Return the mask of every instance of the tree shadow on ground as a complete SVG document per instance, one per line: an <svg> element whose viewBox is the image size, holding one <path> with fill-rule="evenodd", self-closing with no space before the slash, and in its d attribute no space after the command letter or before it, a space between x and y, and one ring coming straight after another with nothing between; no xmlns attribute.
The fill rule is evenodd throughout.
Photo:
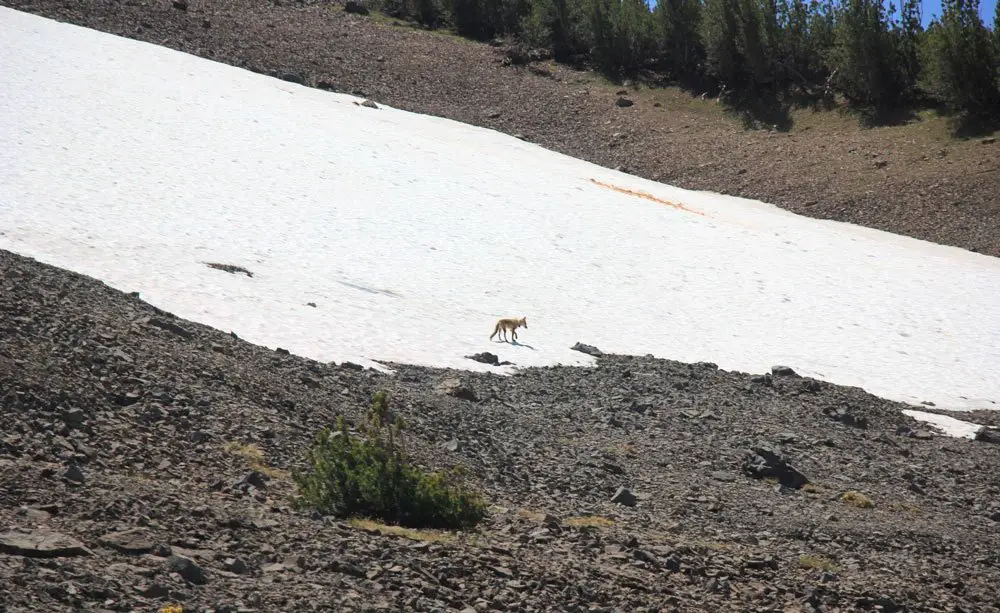
<svg viewBox="0 0 1000 613"><path fill-rule="evenodd" d="M918 120L918 116L914 107L908 106L901 106L890 108L863 108L855 110L862 127L869 128L888 127L901 126Z"/></svg>
<svg viewBox="0 0 1000 613"><path fill-rule="evenodd" d="M794 123L791 113L792 103L789 97L770 91L758 91L754 92L745 92L723 95L722 100L727 110L739 118L745 129L761 130L761 129L787 132L791 130Z"/></svg>
<svg viewBox="0 0 1000 613"><path fill-rule="evenodd" d="M630 75L628 79L650 88L660 88L675 86L695 97L706 99L718 99L722 104L728 113L737 117L746 129L766 129L787 132L792 128L793 120L790 113L793 103L792 97L781 92L764 89L752 92L726 90L713 80L699 74L670 75L654 70L646 70L639 73ZM613 84L623 84L624 80L619 74L614 78L605 74Z"/></svg>
<svg viewBox="0 0 1000 613"><path fill-rule="evenodd" d="M970 115L964 114L951 117L950 122L953 136L962 139L971 139L989 136L1000 130L1000 116L987 117L978 115Z"/></svg>

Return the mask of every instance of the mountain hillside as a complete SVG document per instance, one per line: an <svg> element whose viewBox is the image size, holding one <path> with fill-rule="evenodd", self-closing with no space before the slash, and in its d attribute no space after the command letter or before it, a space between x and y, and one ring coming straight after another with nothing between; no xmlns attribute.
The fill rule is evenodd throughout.
<svg viewBox="0 0 1000 613"><path fill-rule="evenodd" d="M438 104L560 149L629 157L654 133L644 118L715 117L676 136L719 162L749 148L779 165L797 136L741 131L710 106L668 93L629 92L633 107L615 106L615 90L585 74L503 68L491 48L346 15L330 5L213 4L210 13L131 1L32 7L207 54L254 52L263 63L305 47L333 54L253 67L310 82L345 70L375 103L333 95L1 8L0 169L0 412L0 613L100 612L249 613L269 611L576 612L1000 612L1000 411L948 412L926 399L921 409L968 420L960 437L944 435L905 405L829 381L796 363L744 372L710 362L738 354L754 365L787 351L813 368L839 368L909 398L936 398L979 409L995 407L996 259L851 226L804 219L763 204L678 190L571 159L508 137L386 107ZM359 431L373 397L384 390L410 460L420 469L459 469L460 481L486 499L485 520L465 532L428 531L320 514L304 505L294 481L318 432L344 418L346 433ZM530 324L515 344L489 341L494 312L525 306ZM994 143L948 144L965 177ZM642 348L652 338L677 361L615 352L616 345ZM462 88L430 68L463 63L474 87ZM525 362L500 373L482 348ZM566 129L561 104L594 130ZM727 153L697 129L742 144ZM697 168L679 151L671 152L673 170ZM340 358L348 350L374 356L362 365ZM879 137L844 125L849 140Z"/></svg>

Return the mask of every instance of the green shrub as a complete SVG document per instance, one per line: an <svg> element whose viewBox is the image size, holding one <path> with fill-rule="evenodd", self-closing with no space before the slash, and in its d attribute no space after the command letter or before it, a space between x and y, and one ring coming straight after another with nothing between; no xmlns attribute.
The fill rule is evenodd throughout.
<svg viewBox="0 0 1000 613"><path fill-rule="evenodd" d="M383 391L375 394L366 422L361 425L358 436L349 434L344 418L339 418L336 429L326 428L316 436L313 447L307 452L307 461L311 468L309 472L293 471L293 478L297 485L304 505L315 507L320 513L343 517L376 518L386 522L414 528L461 528L474 526L485 516L485 505L478 494L464 490L453 482L453 473L426 473L409 463L402 449L401 437L402 423L398 418L393 424L389 422L387 394Z"/></svg>

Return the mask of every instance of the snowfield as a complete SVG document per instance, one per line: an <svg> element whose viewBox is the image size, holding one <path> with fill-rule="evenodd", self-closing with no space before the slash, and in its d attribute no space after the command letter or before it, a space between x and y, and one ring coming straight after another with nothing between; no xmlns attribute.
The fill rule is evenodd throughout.
<svg viewBox="0 0 1000 613"><path fill-rule="evenodd" d="M803 218L764 203L674 188L576 160L489 130L389 108L366 108L354 97L307 88L182 53L0 8L0 227L0 247L94 277L177 315L321 361L394 362L505 372L464 358L486 350L520 366L593 363L593 358L569 349L577 340L614 353L646 354L686 361L711 361L726 369L761 373L775 364L903 402L932 401L944 409L1000 409L1000 260L851 225ZM525 315L528 321L517 345L488 341L495 319ZM207 263L241 266L253 275L224 272Z"/></svg>

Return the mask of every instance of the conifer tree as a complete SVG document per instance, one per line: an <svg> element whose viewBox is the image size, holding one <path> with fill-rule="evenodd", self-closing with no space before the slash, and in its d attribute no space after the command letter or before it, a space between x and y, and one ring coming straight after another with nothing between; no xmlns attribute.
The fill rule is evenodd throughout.
<svg viewBox="0 0 1000 613"><path fill-rule="evenodd" d="M704 56L701 34L699 30L702 16L702 6L700 0L658 0L654 13L659 30L660 45L659 45L661 57L668 70L676 77L690 77L695 75Z"/></svg>
<svg viewBox="0 0 1000 613"><path fill-rule="evenodd" d="M928 31L924 57L924 63L927 77L925 81L929 90L953 110L980 116L988 116L1000 111L1000 93L997 81L997 53L989 31L980 18L978 0L944 0L941 19Z"/></svg>

